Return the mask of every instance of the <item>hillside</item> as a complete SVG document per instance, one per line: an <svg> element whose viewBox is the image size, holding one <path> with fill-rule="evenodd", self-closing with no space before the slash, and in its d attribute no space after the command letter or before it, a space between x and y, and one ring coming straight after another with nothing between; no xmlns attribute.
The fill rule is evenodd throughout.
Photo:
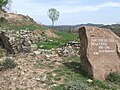
<svg viewBox="0 0 120 90"><path fill-rule="evenodd" d="M110 29L119 36L120 36L120 24L113 24L111 25L106 25L101 27L105 28L109 28Z"/></svg>
<svg viewBox="0 0 120 90"><path fill-rule="evenodd" d="M63 25L54 27L58 30L63 31L70 31L68 30L76 31L80 28L78 27L85 26L95 26L103 28L109 28L110 29L119 36L120 36L120 24L104 25L105 24L93 24L89 23L87 24L73 25Z"/></svg>
<svg viewBox="0 0 120 90"><path fill-rule="evenodd" d="M16 29L14 30L27 29L25 28L32 30L39 29L43 29L41 30L48 28L44 25L41 25L36 23L33 18L32 18L27 15L26 16L21 14L8 13L3 11L0 11L0 27L6 29Z"/></svg>

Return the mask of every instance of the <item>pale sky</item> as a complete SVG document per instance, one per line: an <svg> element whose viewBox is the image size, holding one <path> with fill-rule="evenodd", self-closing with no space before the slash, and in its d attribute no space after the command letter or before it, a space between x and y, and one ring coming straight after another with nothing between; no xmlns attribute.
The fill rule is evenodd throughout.
<svg viewBox="0 0 120 90"><path fill-rule="evenodd" d="M58 20L55 24L56 25L68 25L83 24L87 23L104 24L111 24L120 22L120 0L12 0L13 4L12 2L11 10L14 12L20 13L21 14L28 15L34 19L36 21L42 24L49 25L51 25L51 20L48 18L47 13L48 9L53 8L55 8L60 12L60 16Z"/></svg>

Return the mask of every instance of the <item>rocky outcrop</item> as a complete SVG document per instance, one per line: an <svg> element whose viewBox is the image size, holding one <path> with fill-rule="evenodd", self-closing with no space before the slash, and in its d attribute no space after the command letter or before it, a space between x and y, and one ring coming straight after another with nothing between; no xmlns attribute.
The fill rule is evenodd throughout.
<svg viewBox="0 0 120 90"><path fill-rule="evenodd" d="M0 34L0 46L6 50L8 52L6 53L14 54L14 51L12 46L10 42L9 41L9 37L5 36L5 34L6 33L2 32Z"/></svg>
<svg viewBox="0 0 120 90"><path fill-rule="evenodd" d="M1 29L0 32L4 32L5 33L5 37L6 36L10 39L6 40L9 41L9 45L10 43L13 48L15 52L15 53L24 52L28 53L33 51L37 49L36 41L37 42L44 42L42 41L49 42L53 42L53 40L49 40L49 38L59 38L59 36L54 33L56 32L52 32L52 31L48 29L49 30L37 30L31 31L27 29L18 31L12 30L5 30ZM5 39L4 36L3 39ZM2 36L1 37L2 39Z"/></svg>
<svg viewBox="0 0 120 90"><path fill-rule="evenodd" d="M79 29L80 39L80 43L81 63L83 68L87 73L88 71L88 74L92 75L94 79L105 80L108 75L113 72L115 72L119 73L120 71L120 38L116 35L109 29L106 29L94 27L85 26L87 27L82 27Z"/></svg>

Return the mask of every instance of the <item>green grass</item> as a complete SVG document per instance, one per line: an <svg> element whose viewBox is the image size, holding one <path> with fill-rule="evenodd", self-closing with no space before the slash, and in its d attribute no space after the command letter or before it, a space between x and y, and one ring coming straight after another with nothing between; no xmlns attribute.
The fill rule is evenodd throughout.
<svg viewBox="0 0 120 90"><path fill-rule="evenodd" d="M19 25L15 24L11 24L11 25L7 23L0 23L0 27L6 29L18 31L16 30L22 30L20 29L25 30L25 29L32 30L46 30L46 27L38 24L29 24L23 25L17 24Z"/></svg>
<svg viewBox="0 0 120 90"><path fill-rule="evenodd" d="M43 30L47 29L43 26L39 25L31 25L33 24L29 25L16 26L11 27L10 29L16 30L20 30L22 29L25 30L23 29L34 30Z"/></svg>
<svg viewBox="0 0 120 90"><path fill-rule="evenodd" d="M53 72L57 74L55 78L54 79L55 81L57 77L57 80L60 80L60 78L64 78L64 82L61 84L55 87L52 87L52 90L65 90L65 88L66 84L70 81L75 81L79 80L81 83L85 83L86 85L86 80L90 77L85 73L87 72L85 72L81 69L80 60L78 56L72 56L68 58L64 58L64 60L63 65L62 65L59 67L53 70Z"/></svg>
<svg viewBox="0 0 120 90"><path fill-rule="evenodd" d="M48 68L54 68L54 63L55 62L51 61L45 59L43 60L36 60L35 64L34 65L35 68L41 68L39 69Z"/></svg>
<svg viewBox="0 0 120 90"><path fill-rule="evenodd" d="M50 38L46 41L42 42L38 42L36 43L38 47L39 49L42 44L44 46L40 49L46 49L57 48L63 45L68 42L77 38L77 35L65 32L62 32L58 31L57 30L56 34L61 37L59 38ZM49 40L53 40L53 42L48 42Z"/></svg>
<svg viewBox="0 0 120 90"><path fill-rule="evenodd" d="M62 84L60 84L57 86L52 87L52 90L66 90L65 88L67 84L71 81L74 81L72 82L77 83L77 81L79 81L85 85L86 87L87 85L87 90L118 90L116 89L120 88L119 86L116 86L112 84L114 83L110 83L107 81L93 80L93 83L87 83L87 80L92 78L90 77L92 76L86 75L88 74L84 71L83 71L81 66L79 57L77 56L72 56L68 58L64 58L64 60L63 65L62 65L59 67L53 70L53 72L55 72L57 74L55 78L54 79L55 81L57 77L58 79L56 80L59 80L59 78L64 78L64 82L63 80ZM82 90L80 89L69 89L72 90ZM80 85L78 83L77 86L75 84L76 88Z"/></svg>
<svg viewBox="0 0 120 90"><path fill-rule="evenodd" d="M105 82L98 80L94 80L93 85L96 89L99 89L100 88L104 90L117 90L117 88L113 87L112 87L106 82ZM99 88L96 88L97 87Z"/></svg>
<svg viewBox="0 0 120 90"><path fill-rule="evenodd" d="M108 80L113 83L120 85L120 74L113 72L115 73L111 73L107 78L107 80Z"/></svg>

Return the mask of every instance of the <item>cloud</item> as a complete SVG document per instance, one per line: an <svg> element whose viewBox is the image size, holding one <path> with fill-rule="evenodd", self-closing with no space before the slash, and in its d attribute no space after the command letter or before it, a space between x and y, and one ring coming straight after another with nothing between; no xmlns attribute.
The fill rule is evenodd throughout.
<svg viewBox="0 0 120 90"><path fill-rule="evenodd" d="M72 15L74 16L74 14L78 14L79 15L84 12L86 13L91 12L95 12L106 9L107 8L119 8L120 6L120 2L104 2L100 4L99 3L101 2L97 2L96 4L96 2L93 4L89 4L88 2L84 2L80 0L54 0L50 1L46 0L11 0L13 1L12 5L12 9L13 11L17 11L19 13L31 16L32 17L36 20L39 20L44 22L42 23L50 22L46 20L48 19L47 14L48 9L52 8L56 8L59 12L60 10L60 18L64 18L63 17L68 15L69 13L69 16Z"/></svg>
<svg viewBox="0 0 120 90"><path fill-rule="evenodd" d="M77 6L74 8L66 10L63 11L64 15L66 13L77 13L84 12L97 11L101 9L110 8L120 7L120 2L106 2L101 4L90 6Z"/></svg>
<svg viewBox="0 0 120 90"><path fill-rule="evenodd" d="M101 4L96 7L101 8L114 7L120 7L120 2L108 2Z"/></svg>
<svg viewBox="0 0 120 90"><path fill-rule="evenodd" d="M49 8L55 8L59 10L61 14L68 14L77 13L84 12L97 11L101 9L108 8L120 7L120 2L105 2L101 4L95 5L80 5L77 3L82 3L78 0L71 0L67 1L69 0L64 0L54 1L54 0L51 2L45 3L45 1L41 2L37 3L39 2L34 2L31 0L24 0L26 1L22 0L18 1L20 0L13 0L13 8L14 10L14 6L19 12L24 12L28 11L29 13L29 11L33 14L37 13L41 13L41 15L45 14ZM24 3L19 3L22 2Z"/></svg>

